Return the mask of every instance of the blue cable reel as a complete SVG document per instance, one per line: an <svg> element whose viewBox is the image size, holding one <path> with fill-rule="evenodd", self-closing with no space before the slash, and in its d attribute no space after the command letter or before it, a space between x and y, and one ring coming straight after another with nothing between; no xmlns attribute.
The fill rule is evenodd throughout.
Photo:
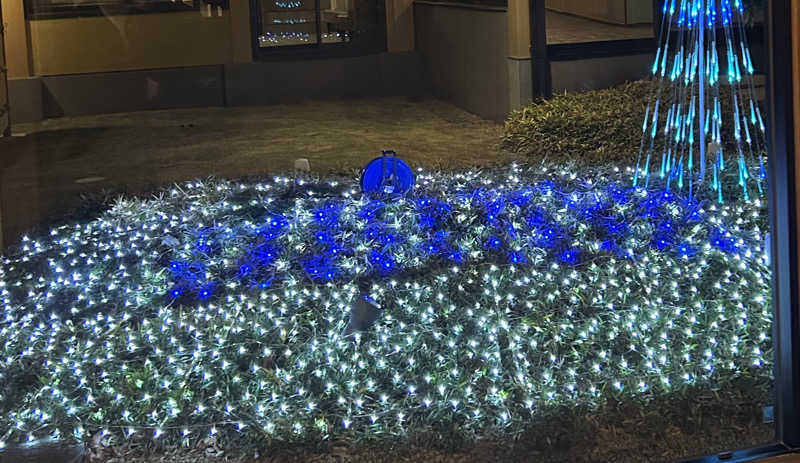
<svg viewBox="0 0 800 463"><path fill-rule="evenodd" d="M381 157L376 158L368 163L363 170L361 176L361 186L364 193L392 195L404 195L411 191L415 183L415 175L409 165L397 157L396 152L392 150L383 150Z"/></svg>

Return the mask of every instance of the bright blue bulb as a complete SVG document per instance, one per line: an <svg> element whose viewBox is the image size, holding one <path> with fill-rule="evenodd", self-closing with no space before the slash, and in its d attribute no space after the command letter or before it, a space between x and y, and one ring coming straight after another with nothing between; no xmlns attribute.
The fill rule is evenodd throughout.
<svg viewBox="0 0 800 463"><path fill-rule="evenodd" d="M574 249L569 249L562 252L559 257L561 261L570 265L577 265L580 260L580 255L581 251L576 248L572 248Z"/></svg>
<svg viewBox="0 0 800 463"><path fill-rule="evenodd" d="M495 249L501 246L502 245L502 241L498 238L494 236L490 236L487 240L485 244L485 247L491 249Z"/></svg>

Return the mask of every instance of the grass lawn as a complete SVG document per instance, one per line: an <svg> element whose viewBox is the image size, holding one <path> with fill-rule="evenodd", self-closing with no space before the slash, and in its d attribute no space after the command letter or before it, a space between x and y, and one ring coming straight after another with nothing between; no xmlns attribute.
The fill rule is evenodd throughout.
<svg viewBox="0 0 800 463"><path fill-rule="evenodd" d="M123 193L137 194L173 182L210 176L229 178L261 175L291 169L295 158L308 158L313 173L348 172L358 170L383 149L393 149L414 167L453 168L491 163L510 158L499 150L502 126L479 118L449 104L429 99L383 98L379 99L311 102L299 104L244 108L211 108L155 111L53 119L34 124L19 124L13 128L26 136L0 140L0 194L2 198L3 226L7 243L13 243L26 229L50 223L81 206L83 195L95 198Z"/></svg>

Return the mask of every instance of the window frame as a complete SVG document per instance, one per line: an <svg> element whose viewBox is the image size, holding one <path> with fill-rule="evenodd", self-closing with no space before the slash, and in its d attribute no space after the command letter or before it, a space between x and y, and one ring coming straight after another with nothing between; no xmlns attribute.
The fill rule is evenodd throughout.
<svg viewBox="0 0 800 463"><path fill-rule="evenodd" d="M772 246L773 274L773 301L775 313L774 339L775 345L776 437L779 442L791 448L800 448L800 286L798 282L798 266L800 259L798 252L798 235L800 228L797 206L800 192L796 183L797 169L794 134L794 120L793 103L792 46L793 40L792 27L791 0L770 0L768 7L768 50L769 74L767 80L768 96L770 100L769 117L770 128L769 177L770 220L773 234Z"/></svg>

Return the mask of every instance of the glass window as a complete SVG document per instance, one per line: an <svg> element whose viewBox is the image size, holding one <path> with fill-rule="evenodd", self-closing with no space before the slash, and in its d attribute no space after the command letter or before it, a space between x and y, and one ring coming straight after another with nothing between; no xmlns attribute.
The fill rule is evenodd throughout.
<svg viewBox="0 0 800 463"><path fill-rule="evenodd" d="M261 2L264 33L259 38L259 44L264 47L317 43L317 14L316 1L297 1L267 0Z"/></svg>
<svg viewBox="0 0 800 463"><path fill-rule="evenodd" d="M675 461L699 455L730 457L737 448L784 451L785 438L797 387L786 387L794 365L797 283L793 157L785 147L794 94L786 84L789 41L785 0L535 0L480 1L344 0L130 1L2 0L0 101L0 461L49 461L54 449L93 461L219 461L282 460L435 461Z"/></svg>
<svg viewBox="0 0 800 463"><path fill-rule="evenodd" d="M314 46L349 43L350 47L375 48L382 48L380 35L385 23L380 2L360 0L259 0L260 10L260 33L258 37L259 47L264 49L288 46Z"/></svg>

